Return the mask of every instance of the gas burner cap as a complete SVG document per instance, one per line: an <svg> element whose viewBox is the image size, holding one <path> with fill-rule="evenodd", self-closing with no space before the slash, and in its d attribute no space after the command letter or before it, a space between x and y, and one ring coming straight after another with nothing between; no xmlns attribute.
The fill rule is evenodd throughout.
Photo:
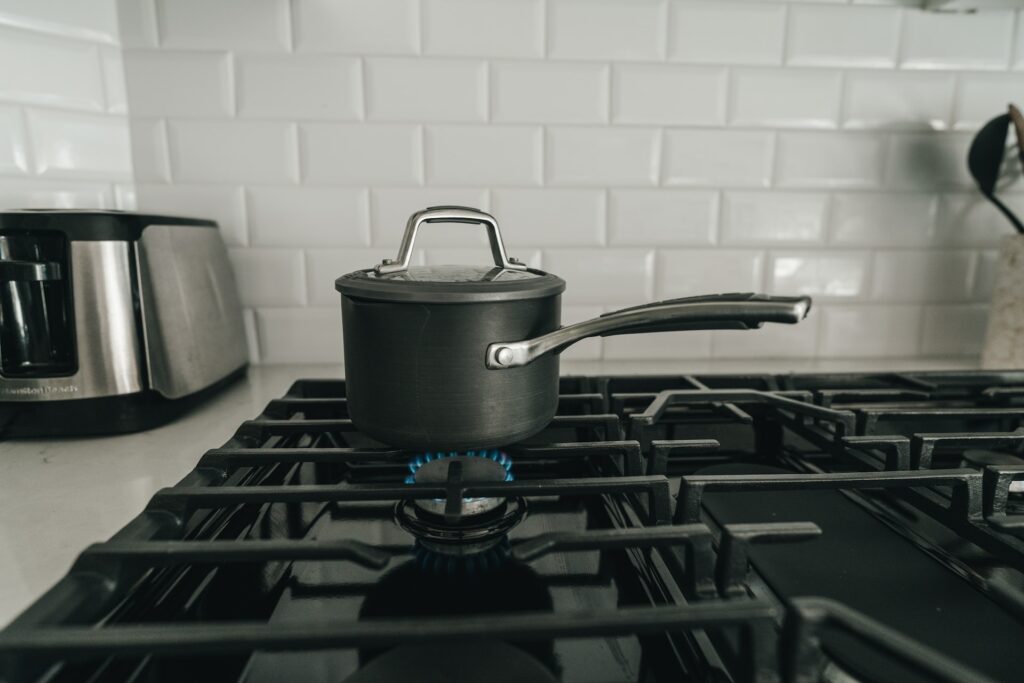
<svg viewBox="0 0 1024 683"><path fill-rule="evenodd" d="M398 503L395 509L396 522L404 529L414 535L423 547L436 553L462 556L485 552L503 541L507 533L525 517L527 508L525 500L521 498L497 499L499 505L487 513L463 517L454 522L448 522L445 517L423 509L416 501L405 500Z"/></svg>

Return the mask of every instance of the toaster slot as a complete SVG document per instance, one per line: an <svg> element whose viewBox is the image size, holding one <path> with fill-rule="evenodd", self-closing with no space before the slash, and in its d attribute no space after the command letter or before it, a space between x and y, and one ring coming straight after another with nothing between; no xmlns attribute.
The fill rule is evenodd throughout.
<svg viewBox="0 0 1024 683"><path fill-rule="evenodd" d="M0 372L3 376L24 378L68 375L76 371L76 359L66 236L58 232L32 231L0 233Z"/></svg>

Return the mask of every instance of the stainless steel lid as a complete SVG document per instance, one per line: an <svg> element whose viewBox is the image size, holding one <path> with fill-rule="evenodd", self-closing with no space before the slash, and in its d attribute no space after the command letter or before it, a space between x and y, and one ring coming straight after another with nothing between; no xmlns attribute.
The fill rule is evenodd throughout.
<svg viewBox="0 0 1024 683"><path fill-rule="evenodd" d="M506 255L496 220L489 214L466 207L431 207L410 216L397 259L385 259L380 265L340 276L335 282L336 289L345 296L382 301L436 303L461 303L524 300L554 296L565 290L565 281L541 270L532 269ZM413 245L420 225L435 222L450 222L482 224L487 228L494 266L453 265L410 266Z"/></svg>

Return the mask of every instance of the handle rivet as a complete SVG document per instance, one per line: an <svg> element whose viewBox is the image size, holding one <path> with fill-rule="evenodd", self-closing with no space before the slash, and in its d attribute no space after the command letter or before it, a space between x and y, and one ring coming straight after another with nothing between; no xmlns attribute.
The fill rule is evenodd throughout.
<svg viewBox="0 0 1024 683"><path fill-rule="evenodd" d="M512 349L505 347L500 347L495 354L495 359L497 363L504 366L510 364L513 360L514 355Z"/></svg>

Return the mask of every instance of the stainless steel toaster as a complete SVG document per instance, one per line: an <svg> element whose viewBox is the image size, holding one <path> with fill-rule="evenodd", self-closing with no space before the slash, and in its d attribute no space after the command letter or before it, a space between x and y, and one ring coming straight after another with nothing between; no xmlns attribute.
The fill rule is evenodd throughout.
<svg viewBox="0 0 1024 683"><path fill-rule="evenodd" d="M0 212L0 431L10 435L91 434L135 431L165 422L244 371L248 358L241 307L230 264L216 224L211 221L110 211L26 210Z"/></svg>

